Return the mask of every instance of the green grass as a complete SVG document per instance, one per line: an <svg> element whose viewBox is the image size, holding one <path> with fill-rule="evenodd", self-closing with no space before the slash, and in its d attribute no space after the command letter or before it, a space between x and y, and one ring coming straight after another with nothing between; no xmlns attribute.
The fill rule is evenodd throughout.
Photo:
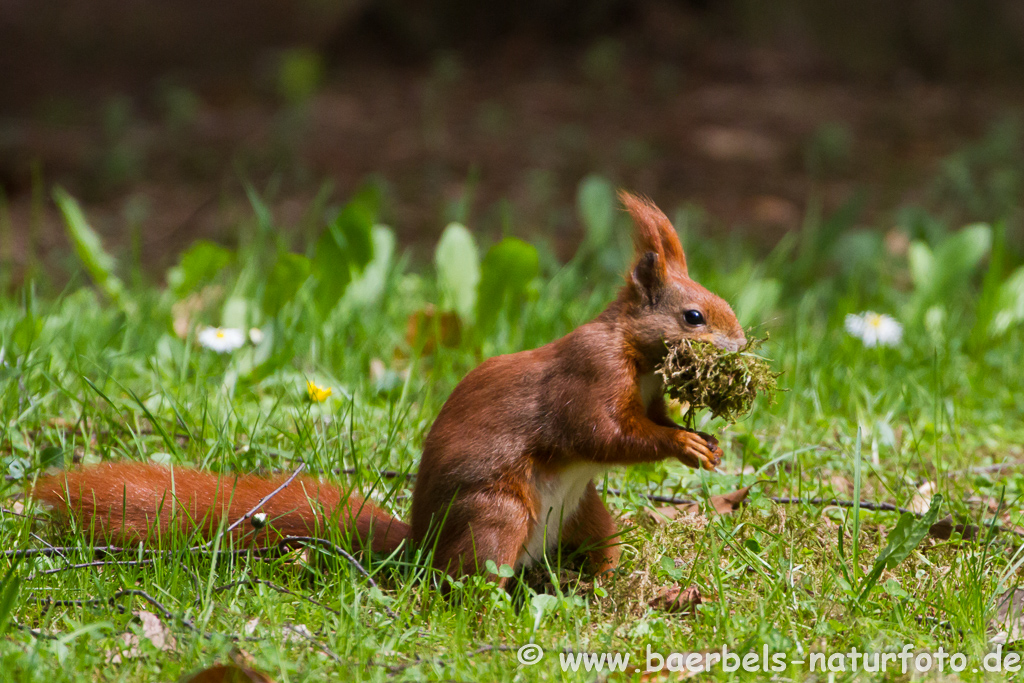
<svg viewBox="0 0 1024 683"><path fill-rule="evenodd" d="M476 577L464 580L443 600L424 566L425 549L392 558L362 558L379 591L347 561L323 549L269 558L231 552L222 538L207 553L190 550L196 539L172 539L166 553L97 557L91 549L103 540L18 514L47 516L19 496L46 466L128 459L240 472L308 470L374 494L404 518L409 510L410 481L380 472L415 472L423 437L452 389L483 357L546 344L597 314L613 295L629 257L627 227L602 182L589 178L581 195L581 214L590 236L569 265L515 239L501 242L482 256L457 228L435 270L388 249L390 232L373 225L377 202L369 191L354 199L316 245L286 245L254 193L254 220L241 225L239 250L194 246L165 286L138 275L123 280L66 196L60 197L86 271L59 292L43 281L27 283L0 301L0 460L8 476L0 514L0 544L6 551L61 546L64 554L0 560L0 572L12 572L0 590L0 679L21 681L172 680L243 650L275 680L594 680L598 673L562 673L558 651L632 653L630 668L646 666L646 652L771 651L805 659L815 651L960 651L969 657L967 680L986 652L998 594L1017 583L1023 549L1012 533L982 534L975 543L928 538L901 546L898 561L873 574L874 559L895 536L900 514L811 504L774 504L769 497L864 499L909 506L923 481L942 496L941 511L980 524L1020 525L1019 503L1024 487L1024 378L1019 359L1024 337L1015 310L1012 269L1019 261L998 227L968 234L946 229L911 247L911 257L886 252L879 232L854 232L842 216L809 221L801 241L785 241L767 258L755 258L739 244L685 238L692 275L734 303L780 374L778 402L731 426L698 414L699 428L719 435L726 456L720 473L700 473L670 462L609 471L607 500L627 529L621 568L598 585L556 574L546 592L518 577L510 594ZM648 520L649 493L703 499L755 483L746 505L730 516L688 515L662 526ZM843 330L844 315L867 309L895 314L905 325L904 341L894 348L868 348ZM411 345L405 334L409 317L433 304L462 315L460 339L424 353L424 337ZM262 328L264 341L223 356L197 346L194 327L203 324ZM669 615L646 606L658 586L695 584L705 599L696 616ZM108 664L127 634L143 635L138 609L158 614L175 638L175 648L163 652L141 637L133 655ZM518 664L515 649L534 642L548 653L536 666ZM312 405L306 398L307 379L334 390L329 401ZM826 679L794 664L783 677ZM969 501L972 497L999 501L998 515ZM339 531L326 536L341 547L352 547ZM91 604L48 605L46 601L96 600ZM109 565L74 568L100 558Z"/></svg>

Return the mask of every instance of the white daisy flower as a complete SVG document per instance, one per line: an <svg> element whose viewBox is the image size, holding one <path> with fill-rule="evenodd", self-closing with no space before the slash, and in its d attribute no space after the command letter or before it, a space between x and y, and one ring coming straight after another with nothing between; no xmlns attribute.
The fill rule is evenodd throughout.
<svg viewBox="0 0 1024 683"><path fill-rule="evenodd" d="M845 329L849 334L862 340L865 346L869 347L882 346L894 346L899 344L902 338L903 330L902 325L890 316L869 311L860 314L850 314L845 317Z"/></svg>
<svg viewBox="0 0 1024 683"><path fill-rule="evenodd" d="M200 345L210 350L220 353L226 353L236 350L244 345L245 341L245 335L242 330L234 328L204 327L198 334L197 338Z"/></svg>

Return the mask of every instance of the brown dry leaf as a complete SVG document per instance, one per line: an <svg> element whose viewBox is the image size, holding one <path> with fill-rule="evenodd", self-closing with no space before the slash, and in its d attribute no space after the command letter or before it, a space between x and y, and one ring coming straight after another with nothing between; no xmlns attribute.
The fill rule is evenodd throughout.
<svg viewBox="0 0 1024 683"><path fill-rule="evenodd" d="M752 212L755 221L773 225L786 226L798 224L801 218L801 212L795 203L782 197L767 195L761 195L754 200Z"/></svg>
<svg viewBox="0 0 1024 683"><path fill-rule="evenodd" d="M915 494L908 504L907 508L918 514L924 514L929 510L932 497L936 491L936 484L930 481L926 481L920 486Z"/></svg>
<svg viewBox="0 0 1024 683"><path fill-rule="evenodd" d="M255 658L248 652L235 647L229 654L230 658L235 665L241 668L255 668Z"/></svg>
<svg viewBox="0 0 1024 683"><path fill-rule="evenodd" d="M143 638L148 639L157 650L168 651L176 651L176 641L172 633L157 615L145 610L137 610L132 613L139 618L142 623ZM123 633L117 638L124 645L117 649L108 650L106 654L106 661L110 664L119 664L128 659L134 659L141 655L140 644L142 639L134 633Z"/></svg>
<svg viewBox="0 0 1024 683"><path fill-rule="evenodd" d="M852 495L854 489L854 485L852 481L846 477L838 474L833 474L828 480L831 485L833 491L837 496L846 495Z"/></svg>
<svg viewBox="0 0 1024 683"><path fill-rule="evenodd" d="M1000 506L999 502L996 498L989 496L990 497L971 496L964 501L969 505L985 508L989 512L994 514L1000 510ZM1001 508L1005 510L1006 506L1004 504Z"/></svg>
<svg viewBox="0 0 1024 683"><path fill-rule="evenodd" d="M976 525L968 525L960 523L955 524L951 516L947 515L946 517L938 521L929 528L929 535L940 540L948 540L954 531L960 534L964 540L975 540L978 536L980 528Z"/></svg>
<svg viewBox="0 0 1024 683"><path fill-rule="evenodd" d="M128 659L132 659L136 658L140 655L139 644L140 639L137 635L130 633L122 633L117 639L124 645L116 649L107 650L105 659L108 664L119 664Z"/></svg>
<svg viewBox="0 0 1024 683"><path fill-rule="evenodd" d="M686 513L699 513L701 508L698 502L657 507L648 512L648 516L659 525L677 519ZM751 486L747 486L731 492L711 497L710 502L715 512L719 514L729 514L737 509L747 497Z"/></svg>
<svg viewBox="0 0 1024 683"><path fill-rule="evenodd" d="M461 343L462 333L461 321L457 313L451 311L437 312L434 306L428 304L422 309L413 313L407 321L406 340L411 348L422 348L421 354L426 355L433 354L439 345L451 348L457 347Z"/></svg>
<svg viewBox="0 0 1024 683"><path fill-rule="evenodd" d="M996 635L989 641L998 644L1006 644L1015 642L1024 638L1024 588L1015 588L1007 591L997 598L997 614L990 624L990 630L996 631Z"/></svg>
<svg viewBox="0 0 1024 683"><path fill-rule="evenodd" d="M217 285L204 288L203 291L191 293L185 298L173 304L171 308L172 327L176 335L183 340L187 337L193 326L194 318L206 308L212 302L219 298L223 292L223 288Z"/></svg>
<svg viewBox="0 0 1024 683"><path fill-rule="evenodd" d="M133 612L142 621L143 636L151 642L157 649L165 651L172 651L176 650L176 641L172 633L163 621L156 615L145 610L138 610Z"/></svg>
<svg viewBox="0 0 1024 683"><path fill-rule="evenodd" d="M777 140L755 131L751 130L713 125L700 128L694 133L693 140L696 147L708 157L717 161L725 161L763 163L774 161L784 153L783 145Z"/></svg>
<svg viewBox="0 0 1024 683"><path fill-rule="evenodd" d="M648 605L657 610L675 613L690 614L696 613L695 606L701 604L702 598L698 588L692 585L683 590L678 584L658 588L655 597L648 601Z"/></svg>
<svg viewBox="0 0 1024 683"><path fill-rule="evenodd" d="M275 683L269 675L251 668L230 664L218 664L180 679L179 683Z"/></svg>

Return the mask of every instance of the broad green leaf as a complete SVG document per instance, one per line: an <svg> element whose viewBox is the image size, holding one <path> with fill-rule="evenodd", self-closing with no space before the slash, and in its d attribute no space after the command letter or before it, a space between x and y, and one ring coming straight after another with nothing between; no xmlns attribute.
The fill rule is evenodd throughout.
<svg viewBox="0 0 1024 683"><path fill-rule="evenodd" d="M990 334L994 336L1001 335L1017 324L1024 322L1024 265L1013 273L999 286L994 314L990 326Z"/></svg>
<svg viewBox="0 0 1024 683"><path fill-rule="evenodd" d="M941 296L950 290L964 285L966 281L988 253L992 245L992 228L986 224L975 224L964 228L944 240L934 251L934 271L935 283L932 288L933 293Z"/></svg>
<svg viewBox="0 0 1024 683"><path fill-rule="evenodd" d="M111 300L120 306L124 292L122 281L114 274L116 260L104 250L101 240L90 226L78 202L62 188L56 187L53 191L54 199L64 217L70 239L78 256L92 279Z"/></svg>
<svg viewBox="0 0 1024 683"><path fill-rule="evenodd" d="M391 269L396 243L395 233L385 225L375 225L372 233L373 249L373 258L361 275L350 283L345 296L352 302L362 304L368 304L376 302L383 296L387 283L387 278Z"/></svg>
<svg viewBox="0 0 1024 683"><path fill-rule="evenodd" d="M14 343L22 352L26 352L31 348L43 329L43 320L32 314L28 314L19 321L14 327L11 338Z"/></svg>
<svg viewBox="0 0 1024 683"><path fill-rule="evenodd" d="M528 284L539 274L539 257L536 249L531 245L516 238L507 237L488 251L482 263L480 283L478 289L476 320L479 328L486 334L493 326L503 311L512 309L520 305L525 294Z"/></svg>
<svg viewBox="0 0 1024 683"><path fill-rule="evenodd" d="M577 209L587 231L587 240L596 247L604 246L611 239L614 222L616 203L614 190L610 182L605 178L595 175L588 175L579 185L577 196Z"/></svg>
<svg viewBox="0 0 1024 683"><path fill-rule="evenodd" d="M443 308L452 308L465 320L471 320L476 302L477 286L480 280L480 265L478 249L471 233L460 223L451 223L445 229L435 251L435 260Z"/></svg>
<svg viewBox="0 0 1024 683"><path fill-rule="evenodd" d="M230 264L233 258L233 253L228 249L207 240L198 240L182 254L178 265L170 269L167 276L168 284L180 298L194 291L212 280L225 268Z"/></svg>
<svg viewBox="0 0 1024 683"><path fill-rule="evenodd" d="M239 296L232 296L227 299L223 306L221 320L221 326L225 328L234 328L243 330L247 330L253 320L252 310L253 306L246 298Z"/></svg>
<svg viewBox="0 0 1024 683"><path fill-rule="evenodd" d="M64 450L58 446L50 446L39 451L39 463L41 468L45 469L51 467L64 467Z"/></svg>
<svg viewBox="0 0 1024 683"><path fill-rule="evenodd" d="M932 252L928 245L921 241L913 241L908 248L908 263L912 280L916 289L921 290L930 288L933 276L934 260Z"/></svg>
<svg viewBox="0 0 1024 683"><path fill-rule="evenodd" d="M286 303L290 301L309 277L311 272L311 262L304 256L288 252L280 254L266 282L263 301L263 308L267 315L272 317L276 315Z"/></svg>
<svg viewBox="0 0 1024 683"><path fill-rule="evenodd" d="M338 302L352 278L351 270L349 266L347 256L342 246L335 237L334 231L329 228L324 230L316 244L312 264L312 271L317 280L315 295L317 305L322 315L329 313Z"/></svg>
<svg viewBox="0 0 1024 683"><path fill-rule="evenodd" d="M316 245L312 265L312 273L317 279L315 299L323 316L335 307L355 274L362 272L373 257L373 228L376 212L376 195L371 188L362 191L342 209L332 224L323 231Z"/></svg>
<svg viewBox="0 0 1024 683"><path fill-rule="evenodd" d="M919 518L911 513L904 513L895 527L888 535L887 544L878 555L870 572L865 576L860 593L859 600L863 600L873 587L885 569L891 569L906 559L927 535L931 526L936 522L943 499L940 493L932 497L929 510Z"/></svg>
<svg viewBox="0 0 1024 683"><path fill-rule="evenodd" d="M546 594L539 594L531 597L531 611L534 613L536 621L541 621L546 614L558 608L562 602L557 596Z"/></svg>
<svg viewBox="0 0 1024 683"><path fill-rule="evenodd" d="M372 230L375 218L374 211L361 203L349 203L339 214L332 227L337 241L347 252L349 264L359 273L370 261L373 255Z"/></svg>

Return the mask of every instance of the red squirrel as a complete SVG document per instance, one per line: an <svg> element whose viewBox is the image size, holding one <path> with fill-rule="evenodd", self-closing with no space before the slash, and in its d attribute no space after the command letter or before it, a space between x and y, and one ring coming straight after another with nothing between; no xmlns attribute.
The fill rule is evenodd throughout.
<svg viewBox="0 0 1024 683"><path fill-rule="evenodd" d="M667 416L662 383L654 371L667 352L666 341L683 338L702 340L733 351L745 344L744 332L728 303L689 278L683 249L671 222L651 201L620 191L620 198L633 219L636 259L616 299L595 319L541 348L489 358L457 384L428 433L413 492L411 524L402 523L360 495L347 496L339 487L301 476L264 504L270 531L282 535L314 535L328 524L340 524L373 551L391 553L407 540L433 551L433 566L454 577L485 572L486 562L523 569L559 546L585 549L590 572L602 573L618 566L617 526L592 481L610 467L675 458L690 467L714 470L723 455L715 437L681 428ZM174 528L214 534L223 520L236 521L286 479L223 475L140 463L99 464L39 479L34 497L73 514L83 527L117 543L157 540ZM241 542L266 543L267 531L251 534ZM490 576L503 585L508 579Z"/></svg>

